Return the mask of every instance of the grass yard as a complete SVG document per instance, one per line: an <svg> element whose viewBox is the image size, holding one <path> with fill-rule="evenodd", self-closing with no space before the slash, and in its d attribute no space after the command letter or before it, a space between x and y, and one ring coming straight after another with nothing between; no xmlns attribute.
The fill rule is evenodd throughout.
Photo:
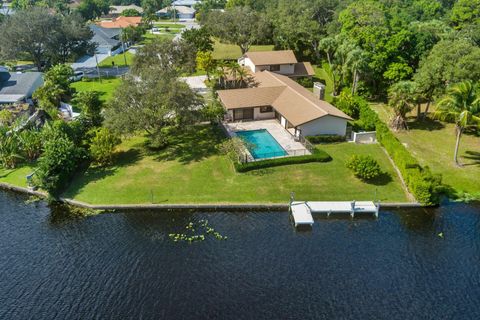
<svg viewBox="0 0 480 320"><path fill-rule="evenodd" d="M102 101L106 102L112 97L115 90L121 83L121 78L114 77L110 78L102 78L100 81L96 79L89 81L80 81L72 83L71 87L75 88L77 92L86 91L96 91L100 92L100 97Z"/></svg>
<svg viewBox="0 0 480 320"><path fill-rule="evenodd" d="M224 138L221 132L208 126L198 126L193 129L173 135L175 140L170 147L165 150L151 153L144 148L145 138L135 137L125 141L121 144L114 166L106 168L89 168L86 173L78 175L63 196L95 204L184 203L284 203L288 201L291 192L295 191L297 199L320 200L373 200L377 188L379 198L383 201L408 201L405 193L386 156L378 145L370 145L338 144L321 147L331 154L334 160L328 163L314 163L279 167L242 173L236 173L229 158L219 153L218 146ZM377 185L360 182L345 166L344 161L352 154L371 154L381 163L382 168L391 175L378 181Z"/></svg>
<svg viewBox="0 0 480 320"><path fill-rule="evenodd" d="M119 66L119 67L132 65L135 55L130 52L126 51L128 52L125 52L125 58L123 53L108 57L106 59L99 63L99 67L102 68L111 68L112 66L112 62L114 62L115 66ZM127 63L125 66L125 59L126 58Z"/></svg>
<svg viewBox="0 0 480 320"><path fill-rule="evenodd" d="M177 23L160 23L156 22L155 24L154 22L154 27L159 28L164 28L177 29L181 29L185 28L185 25Z"/></svg>
<svg viewBox="0 0 480 320"><path fill-rule="evenodd" d="M238 59L242 54L239 46L231 44L226 44L222 43L215 39L214 45L213 58L219 60L227 60ZM273 51L273 45L252 45L249 51Z"/></svg>
<svg viewBox="0 0 480 320"><path fill-rule="evenodd" d="M144 45L149 43L152 42L153 39L158 38L163 38L169 40L173 40L176 34L175 33L161 34L157 34L147 33L142 37L145 39L138 44Z"/></svg>
<svg viewBox="0 0 480 320"><path fill-rule="evenodd" d="M17 186L22 187L27 187L27 183L26 176L30 174L34 171L34 166L25 165L18 168L9 170L0 167L0 182L2 183L6 183Z"/></svg>
<svg viewBox="0 0 480 320"><path fill-rule="evenodd" d="M409 119L409 131L394 133L400 140L412 153L419 161L421 165L426 165L430 167L434 173L441 173L443 177L443 182L458 191L468 193L480 198L480 137L470 134L464 134L460 142L459 157L460 162L465 165L462 167L458 167L454 164L453 159L456 138L454 124L447 123L431 120L420 122L415 121L415 116L413 113ZM391 116L391 108L385 105L379 104L372 106L378 113L387 124Z"/></svg>

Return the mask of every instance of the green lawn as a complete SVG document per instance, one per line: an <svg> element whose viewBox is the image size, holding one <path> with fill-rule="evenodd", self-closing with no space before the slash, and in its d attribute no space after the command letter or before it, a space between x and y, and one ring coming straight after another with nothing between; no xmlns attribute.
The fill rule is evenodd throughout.
<svg viewBox="0 0 480 320"><path fill-rule="evenodd" d="M102 68L111 68L112 66L112 62L114 62L115 66L125 66L125 59L126 57L127 65L126 63L127 66L131 65L135 56L135 55L127 51L126 53L125 51L125 56L124 58L124 54L118 54L114 56L107 57L106 59L99 63L99 67Z"/></svg>
<svg viewBox="0 0 480 320"><path fill-rule="evenodd" d="M386 156L378 145L356 145L347 143L324 146L321 147L331 154L334 160L328 163L314 163L279 167L242 173L236 173L230 160L218 152L218 144L224 139L222 134L208 126L200 126L172 135L175 140L170 147L163 151L149 153L144 147L145 138L135 137L125 141L121 144L114 166L107 168L91 168L84 174L80 174L73 182L64 196L95 204L175 203L284 203L288 201L290 192L295 191L297 199L320 200L372 200L378 188L378 198L384 201L408 201L405 193ZM377 185L365 183L355 178L345 166L344 162L351 154L370 154L375 157L390 176L378 181Z"/></svg>
<svg viewBox="0 0 480 320"><path fill-rule="evenodd" d="M185 28L185 25L177 23L154 23L154 27L161 28L179 29L181 29Z"/></svg>
<svg viewBox="0 0 480 320"><path fill-rule="evenodd" d="M144 40L139 44L147 44L151 42L152 42L153 39L157 38L161 38L171 40L175 37L175 33L161 34L157 34L147 33L143 36Z"/></svg>
<svg viewBox="0 0 480 320"><path fill-rule="evenodd" d="M77 92L86 91L97 91L101 93L100 99L105 102L112 98L115 89L121 84L121 78L102 78L101 80L81 81L75 82L71 84L71 87L75 88Z"/></svg>
<svg viewBox="0 0 480 320"><path fill-rule="evenodd" d="M423 122L416 122L413 114L409 119L409 131L394 133L401 141L412 153L419 161L423 165L427 165L436 173L441 173L443 177L443 182L458 191L475 195L480 198L480 137L470 134L463 135L460 146L459 155L459 161L466 165L462 167L458 167L454 164L453 159L456 138L455 133L454 124L446 123L430 120ZM378 112L380 117L388 124L391 114L391 108L385 105L374 105L373 108Z"/></svg>
<svg viewBox="0 0 480 320"><path fill-rule="evenodd" d="M224 60L238 59L242 54L239 46L231 44L227 44L221 43L217 40L215 40L214 45L213 58L219 60L226 59ZM255 45L250 47L250 51L269 51L273 50L273 45Z"/></svg>
<svg viewBox="0 0 480 320"><path fill-rule="evenodd" d="M30 174L34 171L34 166L24 165L20 167L15 169L10 170L4 169L0 167L0 182L6 183L17 186L23 187L27 187L27 185L26 176Z"/></svg>

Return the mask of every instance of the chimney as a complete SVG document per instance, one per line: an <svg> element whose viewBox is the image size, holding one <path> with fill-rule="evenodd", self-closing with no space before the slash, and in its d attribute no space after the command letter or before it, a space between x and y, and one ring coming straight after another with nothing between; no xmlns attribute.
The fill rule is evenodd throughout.
<svg viewBox="0 0 480 320"><path fill-rule="evenodd" d="M326 87L323 83L317 82L315 82L314 85L313 92L315 96L319 98L319 100L325 100L325 93Z"/></svg>

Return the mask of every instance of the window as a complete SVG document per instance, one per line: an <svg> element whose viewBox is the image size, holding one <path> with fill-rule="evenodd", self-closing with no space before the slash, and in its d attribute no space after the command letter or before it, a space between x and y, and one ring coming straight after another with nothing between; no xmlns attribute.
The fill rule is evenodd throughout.
<svg viewBox="0 0 480 320"><path fill-rule="evenodd" d="M264 106L260 107L260 112L262 113L266 113L273 112L273 108L270 106Z"/></svg>
<svg viewBox="0 0 480 320"><path fill-rule="evenodd" d="M277 71L280 71L280 65L270 65L270 71L275 71L273 72Z"/></svg>

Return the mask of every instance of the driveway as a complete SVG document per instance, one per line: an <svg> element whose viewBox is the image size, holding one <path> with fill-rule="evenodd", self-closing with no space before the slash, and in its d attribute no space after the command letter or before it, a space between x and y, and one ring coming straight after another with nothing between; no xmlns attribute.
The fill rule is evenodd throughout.
<svg viewBox="0 0 480 320"><path fill-rule="evenodd" d="M203 76L199 76L183 77L179 79L185 82L195 91L201 94L204 94L208 92L208 88L205 84L205 82L207 78L204 74Z"/></svg>
<svg viewBox="0 0 480 320"><path fill-rule="evenodd" d="M71 65L71 66L74 70L81 69L96 68L97 63L97 59L98 59L98 63L99 63L109 57L109 54L97 54L97 58L96 60L95 56L87 56L89 55L84 56Z"/></svg>

